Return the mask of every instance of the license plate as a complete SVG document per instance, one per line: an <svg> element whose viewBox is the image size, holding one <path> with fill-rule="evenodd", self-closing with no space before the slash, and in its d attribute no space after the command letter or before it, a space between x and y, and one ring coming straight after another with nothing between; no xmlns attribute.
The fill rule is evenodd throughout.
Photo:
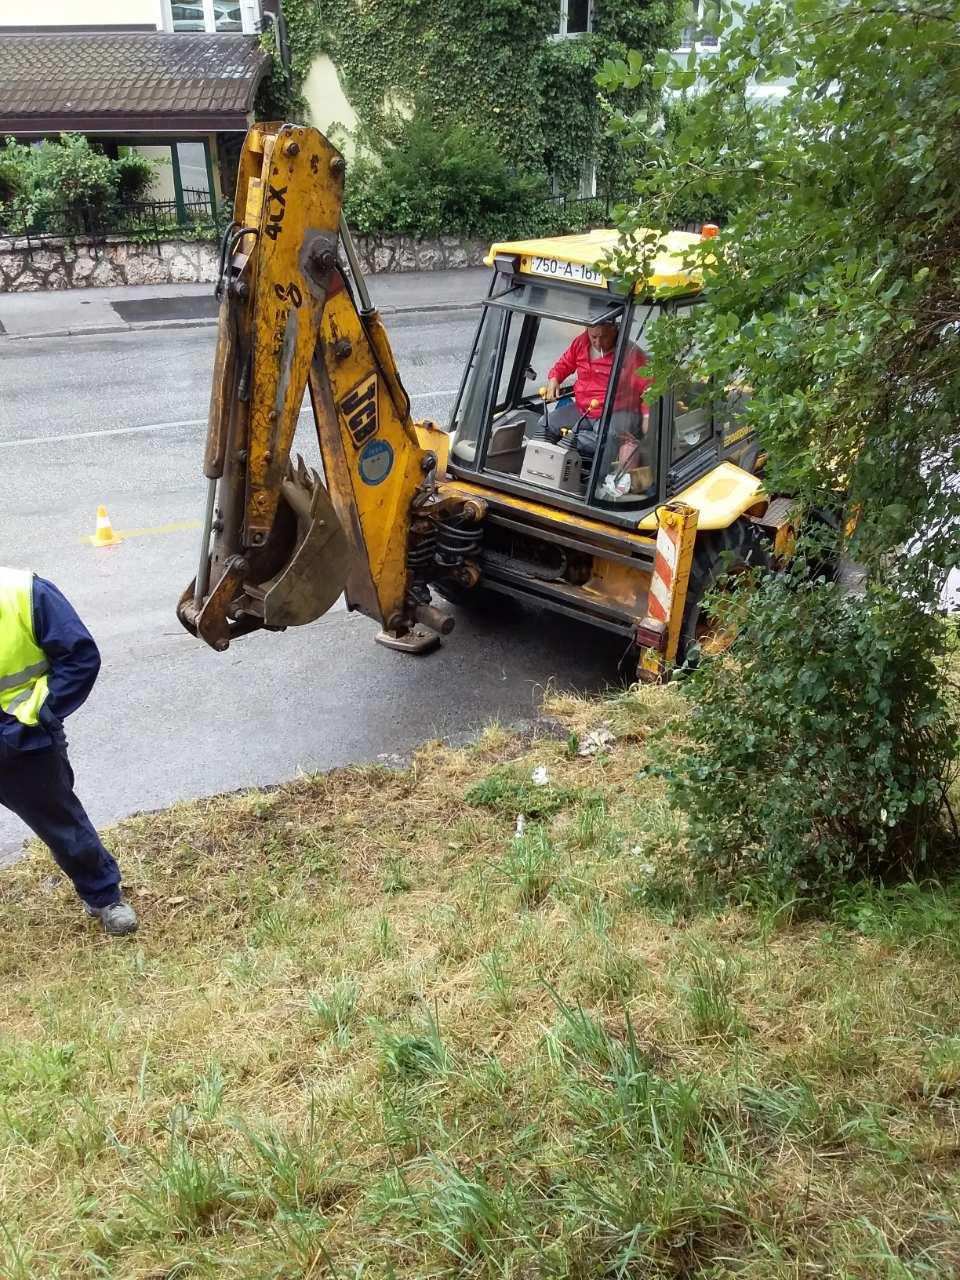
<svg viewBox="0 0 960 1280"><path fill-rule="evenodd" d="M606 285L605 277L598 271L582 264L565 262L553 259L536 256L531 256L529 260L529 269L531 273L566 281L585 283L602 287Z"/></svg>

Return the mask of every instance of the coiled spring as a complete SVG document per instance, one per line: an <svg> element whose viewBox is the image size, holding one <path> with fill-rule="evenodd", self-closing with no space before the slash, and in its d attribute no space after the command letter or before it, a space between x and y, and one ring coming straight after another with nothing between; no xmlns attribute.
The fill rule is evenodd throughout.
<svg viewBox="0 0 960 1280"><path fill-rule="evenodd" d="M426 577L434 563L437 548L438 534L436 526L431 522L424 521L412 533L406 556L407 567L419 578Z"/></svg>
<svg viewBox="0 0 960 1280"><path fill-rule="evenodd" d="M467 559L479 556L483 537L482 526L475 521L467 520L463 515L439 521L436 556L438 564L446 566L457 566Z"/></svg>

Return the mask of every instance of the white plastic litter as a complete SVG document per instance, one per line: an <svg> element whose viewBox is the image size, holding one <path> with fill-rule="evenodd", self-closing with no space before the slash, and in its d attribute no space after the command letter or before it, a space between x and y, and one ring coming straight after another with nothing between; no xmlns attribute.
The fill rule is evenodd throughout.
<svg viewBox="0 0 960 1280"><path fill-rule="evenodd" d="M578 755L584 757L592 756L603 750L615 741L615 736L607 727L602 727L589 733L581 740L578 750Z"/></svg>
<svg viewBox="0 0 960 1280"><path fill-rule="evenodd" d="M539 786L547 786L550 780L548 771L545 765L539 765L532 771L531 779L534 785Z"/></svg>

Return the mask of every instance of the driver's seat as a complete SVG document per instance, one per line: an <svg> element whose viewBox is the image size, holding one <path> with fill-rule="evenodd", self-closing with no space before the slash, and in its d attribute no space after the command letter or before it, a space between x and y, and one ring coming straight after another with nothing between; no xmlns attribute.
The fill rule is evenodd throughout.
<svg viewBox="0 0 960 1280"><path fill-rule="evenodd" d="M519 472L522 463L524 448L524 433L526 425L524 419L514 419L510 421L497 423L492 427L487 455L487 465L497 470L512 473Z"/></svg>

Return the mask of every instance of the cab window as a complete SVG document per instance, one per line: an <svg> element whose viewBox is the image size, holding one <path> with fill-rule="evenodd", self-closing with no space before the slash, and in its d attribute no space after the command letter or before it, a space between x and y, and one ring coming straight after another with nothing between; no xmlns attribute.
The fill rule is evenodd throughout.
<svg viewBox="0 0 960 1280"><path fill-rule="evenodd" d="M512 286L491 296L486 305L464 385L454 416L451 461L456 465L478 467L485 457L485 468L514 477L521 472L526 444L537 432L544 411L539 389L546 383L549 370L586 326L606 317L620 318L624 304L605 291L589 294L555 285L514 278Z"/></svg>
<svg viewBox="0 0 960 1280"><path fill-rule="evenodd" d="M749 386L742 375L738 375L727 384L721 397L717 400L715 412L718 430L721 434L724 443L730 442L732 437L741 438L745 424L745 410L752 396L753 388Z"/></svg>
<svg viewBox="0 0 960 1280"><path fill-rule="evenodd" d="M612 394L608 398L601 458L595 481L595 501L602 505L632 508L644 507L656 497L660 441L661 405L648 399L647 390L651 383L650 367L649 334L660 313L658 305L637 306L621 351Z"/></svg>
<svg viewBox="0 0 960 1280"><path fill-rule="evenodd" d="M710 386L708 382L689 375L680 379L673 390L673 437L670 462L676 463L697 447L711 439L713 432L713 409L710 397Z"/></svg>
<svg viewBox="0 0 960 1280"><path fill-rule="evenodd" d="M459 464L474 467L478 465L480 436L487 417L491 385L495 376L501 343L508 317L505 313L487 309L484 313L452 424L454 439L452 450L453 459Z"/></svg>

